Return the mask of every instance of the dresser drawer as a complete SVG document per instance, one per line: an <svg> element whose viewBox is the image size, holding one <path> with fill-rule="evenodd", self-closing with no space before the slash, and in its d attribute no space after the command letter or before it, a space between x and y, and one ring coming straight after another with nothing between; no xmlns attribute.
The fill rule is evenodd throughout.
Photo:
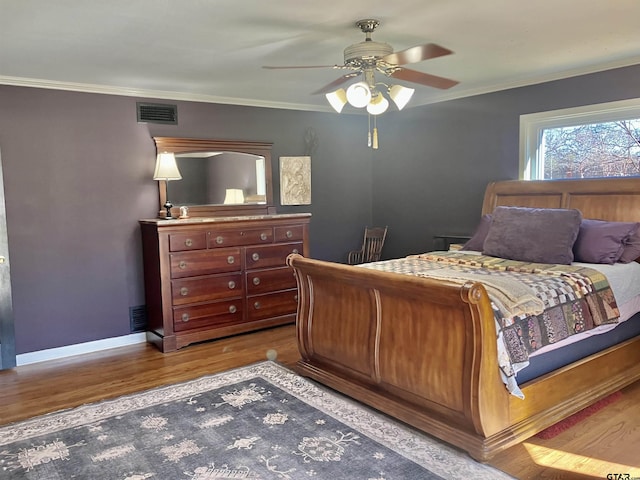
<svg viewBox="0 0 640 480"><path fill-rule="evenodd" d="M276 266L284 266L286 263L286 257L292 253L303 253L303 243L289 243L284 244L265 246L246 247L246 252L245 265L247 269L262 268Z"/></svg>
<svg viewBox="0 0 640 480"><path fill-rule="evenodd" d="M191 233L169 234L169 250L173 251L198 250L207 248L207 245L205 232L189 232Z"/></svg>
<svg viewBox="0 0 640 480"><path fill-rule="evenodd" d="M194 306L182 307L173 308L174 330L175 332L206 327L217 327L243 323L243 299L239 298L234 300L217 302Z"/></svg>
<svg viewBox="0 0 640 480"><path fill-rule="evenodd" d="M194 252L183 252L170 254L171 278L179 278L241 270L241 248L226 248L228 249L210 250L206 250Z"/></svg>
<svg viewBox="0 0 640 480"><path fill-rule="evenodd" d="M240 230L218 231L212 231L208 232L208 248L214 248L227 246L265 244L273 242L273 228L269 227L264 227L266 228Z"/></svg>
<svg viewBox="0 0 640 480"><path fill-rule="evenodd" d="M295 225L297 226L283 227L275 227L274 242L282 242L303 241L303 234L304 230L302 225Z"/></svg>
<svg viewBox="0 0 640 480"><path fill-rule="evenodd" d="M250 321L260 320L264 318L277 317L285 315L294 314L297 312L297 289L274 293L248 297L248 317Z"/></svg>
<svg viewBox="0 0 640 480"><path fill-rule="evenodd" d="M172 299L174 306L191 303L211 301L221 299L228 299L234 297L241 297L244 292L242 285L242 275L238 272L237 274L219 275L204 277L181 279L171 281Z"/></svg>
<svg viewBox="0 0 640 480"><path fill-rule="evenodd" d="M247 291L248 295L253 295L295 288L298 286L295 278L293 269L289 267L282 267L273 269L253 271L247 273Z"/></svg>

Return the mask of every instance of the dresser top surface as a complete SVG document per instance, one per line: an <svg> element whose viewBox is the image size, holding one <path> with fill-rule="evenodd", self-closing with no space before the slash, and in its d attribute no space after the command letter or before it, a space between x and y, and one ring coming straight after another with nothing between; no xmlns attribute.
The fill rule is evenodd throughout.
<svg viewBox="0 0 640 480"><path fill-rule="evenodd" d="M200 225L205 224L233 223L240 222L257 221L280 220L297 220L311 217L311 213L293 213L289 214L278 214L256 215L229 216L211 217L193 217L173 219L168 220L160 218L148 219L142 219L138 222L142 224L150 224L160 226Z"/></svg>

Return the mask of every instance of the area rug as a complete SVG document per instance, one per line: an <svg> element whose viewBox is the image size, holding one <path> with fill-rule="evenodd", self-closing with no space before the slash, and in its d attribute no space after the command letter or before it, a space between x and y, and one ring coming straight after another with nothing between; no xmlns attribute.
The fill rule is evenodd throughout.
<svg viewBox="0 0 640 480"><path fill-rule="evenodd" d="M506 479L511 477L487 465L475 462L467 454L393 421L378 413L320 386L271 361L267 361L226 372L119 398L46 415L0 428L0 478L43 480L96 479L138 480L147 479L169 480L258 479L347 479L351 480Z"/></svg>
<svg viewBox="0 0 640 480"><path fill-rule="evenodd" d="M618 400L622 395L622 391L618 391L600 400L578 412L536 434L536 437L543 439L550 439L569 429L578 423L582 421L608 405Z"/></svg>

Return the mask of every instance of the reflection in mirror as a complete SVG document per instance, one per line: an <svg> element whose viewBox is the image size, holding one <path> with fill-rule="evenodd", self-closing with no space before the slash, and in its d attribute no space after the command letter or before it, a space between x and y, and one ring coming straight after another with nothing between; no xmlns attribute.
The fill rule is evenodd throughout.
<svg viewBox="0 0 640 480"><path fill-rule="evenodd" d="M215 151L205 152L177 153L176 160L183 179L176 182L167 182L167 194L175 205L185 205L262 204L266 204L266 187L265 158L262 156L237 152Z"/></svg>
<svg viewBox="0 0 640 480"><path fill-rule="evenodd" d="M157 153L166 152L174 153L183 179L171 182L158 181L159 201L162 206L169 197L175 206L172 211L178 216L180 206L189 206L189 217L198 217L276 214L276 210L273 204L273 195L271 150L272 144L263 142L187 138L177 137L153 137ZM158 217L163 218L164 214L161 210Z"/></svg>

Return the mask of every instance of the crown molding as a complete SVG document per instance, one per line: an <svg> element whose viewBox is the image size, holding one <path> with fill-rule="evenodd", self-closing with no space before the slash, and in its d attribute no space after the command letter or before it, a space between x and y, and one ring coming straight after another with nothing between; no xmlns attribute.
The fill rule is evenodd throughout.
<svg viewBox="0 0 640 480"><path fill-rule="evenodd" d="M614 69L640 65L640 56L636 57L630 58L605 63L555 72L547 73L540 75L507 80L494 84L472 88L449 91L444 91L438 95L412 105L414 107L479 95L517 88L525 87L574 77L602 72Z"/></svg>
<svg viewBox="0 0 640 480"><path fill-rule="evenodd" d="M158 90L136 89L124 87L101 85L7 76L0 76L0 85L6 85L102 94L171 100L186 101L293 110L335 113L330 106L267 101L256 99L225 97L211 95ZM411 103L405 108L411 108L479 95L528 86L621 68L640 64L640 56L600 64L554 72L539 75L505 80L494 84L481 86L473 88L464 88L464 84L459 84L460 88L440 92L428 98Z"/></svg>
<svg viewBox="0 0 640 480"><path fill-rule="evenodd" d="M255 99L224 97L202 94L156 90L138 89L105 85L55 81L51 80L4 76L0 76L0 85L4 85L48 89L100 94L183 101L187 101L257 107L307 111L334 112L330 106L322 106L306 104L298 104L283 102L273 102Z"/></svg>

